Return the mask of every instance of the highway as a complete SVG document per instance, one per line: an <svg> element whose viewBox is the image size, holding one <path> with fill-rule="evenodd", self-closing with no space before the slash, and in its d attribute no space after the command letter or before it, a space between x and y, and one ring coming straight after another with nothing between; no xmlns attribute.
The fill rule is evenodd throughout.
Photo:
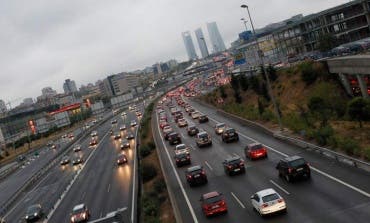
<svg viewBox="0 0 370 223"><path fill-rule="evenodd" d="M184 173L189 166L178 168L174 166L174 146L170 146L162 137L159 129L157 115L153 115L153 129L156 142L161 156L168 180L168 186L176 201L176 209L180 216L182 222L223 222L227 223L252 222L328 222L368 222L370 218L370 174L362 170L342 164L330 159L283 142L235 122L217 114L215 110L192 101L188 101L195 109L207 115L210 119L209 123L199 124L184 112L184 116L189 123L193 122L200 128L205 130L211 135L213 143L212 147L198 149L193 138L188 136L185 128L179 129L167 110L173 128L181 134L183 143L191 147L192 165L201 165L205 168L208 178L208 184L192 188L187 184ZM253 210L249 197L256 192L268 188L273 188L286 200L288 210L286 214L276 215L263 218ZM275 167L279 160L288 155L299 155L305 158L310 164L312 173L311 179L289 183L279 177ZM215 190L224 194L228 208L228 213L208 218L202 213L199 200L201 195ZM226 176L222 164L222 160L237 154L245 160L246 168L246 174L234 176ZM267 159L252 161L246 159L243 150L246 145L258 141L267 146L269 155ZM223 122L236 129L240 137L239 142L224 144L219 136L215 134L214 127L217 122Z"/></svg>
<svg viewBox="0 0 370 223"><path fill-rule="evenodd" d="M119 128L124 122L129 129L121 133L122 137L125 137L127 131L136 132L137 128L129 128L130 119L137 119L135 113L131 112L127 112L127 116L121 116L120 114L115 117L119 123L113 125L108 121L97 128L99 143L95 146L89 146L90 136L80 142L82 150L78 152L83 158L85 162L81 165L77 165L73 166L71 163L65 166L57 165L50 170L48 174L22 197L6 215L6 222L23 222L26 209L30 205L40 203L48 217L45 221L59 223L66 222L70 222L70 214L74 206L81 203L85 203L89 209L91 214L91 219L95 219L105 215L110 212L122 207L128 207L131 213L132 194L133 186L132 182L135 153L135 140L130 141L131 149L124 149L128 159L128 164L118 167L116 163L116 157L121 151L119 142L114 140L109 133L110 129L113 129L115 133L119 132ZM74 154L72 145L68 155L71 159Z"/></svg>

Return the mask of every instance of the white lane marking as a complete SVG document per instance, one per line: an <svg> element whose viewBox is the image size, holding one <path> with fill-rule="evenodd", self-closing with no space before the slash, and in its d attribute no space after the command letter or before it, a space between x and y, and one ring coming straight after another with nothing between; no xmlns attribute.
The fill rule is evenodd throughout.
<svg viewBox="0 0 370 223"><path fill-rule="evenodd" d="M84 192L81 197L81 201L83 201L86 195L86 192Z"/></svg>
<svg viewBox="0 0 370 223"><path fill-rule="evenodd" d="M367 192L345 182L335 177L316 168L311 165L311 169L316 172L332 180L349 188L369 198L370 198L370 193ZM273 148L264 144L266 147L267 148L284 157L287 157L290 156ZM239 136L240 135L249 140L254 142L258 142L256 139L249 137L239 132ZM218 123L220 122L210 117L208 118L214 121L214 122Z"/></svg>
<svg viewBox="0 0 370 223"><path fill-rule="evenodd" d="M50 213L47 216L46 220L44 220L44 223L48 222L47 221L47 219L51 219L55 211L59 206L76 181L78 178L78 177L89 161L94 153L95 153L100 145L103 141L104 139L108 134L106 133L96 147L89 155L85 162L82 166L82 168L80 168L70 184L68 185L66 190L63 193L54 206L54 210L53 208Z"/></svg>
<svg viewBox="0 0 370 223"><path fill-rule="evenodd" d="M244 205L236 195L232 192L231 193L231 194L233 197L239 204L244 210L245 208L245 206Z"/></svg>
<svg viewBox="0 0 370 223"><path fill-rule="evenodd" d="M237 156L241 157L242 156L236 153L233 153L233 156Z"/></svg>
<svg viewBox="0 0 370 223"><path fill-rule="evenodd" d="M185 139L186 138L183 133L180 132L180 135L183 136L181 137Z"/></svg>
<svg viewBox="0 0 370 223"><path fill-rule="evenodd" d="M288 195L291 194L289 192L282 187L272 180L269 181L276 186L278 188Z"/></svg>
<svg viewBox="0 0 370 223"><path fill-rule="evenodd" d="M207 161L205 161L205 163L210 170L213 171L213 169Z"/></svg>
<svg viewBox="0 0 370 223"><path fill-rule="evenodd" d="M168 149L164 141L160 130L158 125L157 126L158 130L162 143L165 148L166 153L168 158L170 162L170 164L173 170L179 185L181 190L183 194L188 207L194 222L194 223L198 223L198 220L196 216L193 208L191 204L184 188L182 184L179 176L174 165L170 155L168 151ZM158 123L158 115L156 118Z"/></svg>
<svg viewBox="0 0 370 223"><path fill-rule="evenodd" d="M194 150L196 150L196 148L192 145L189 146Z"/></svg>
<svg viewBox="0 0 370 223"><path fill-rule="evenodd" d="M110 185L109 183L107 192L109 193L110 191L111 183Z"/></svg>

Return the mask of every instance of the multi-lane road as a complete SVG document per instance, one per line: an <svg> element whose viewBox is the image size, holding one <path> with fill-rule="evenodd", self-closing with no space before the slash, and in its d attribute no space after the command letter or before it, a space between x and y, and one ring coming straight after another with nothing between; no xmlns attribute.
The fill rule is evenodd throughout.
<svg viewBox="0 0 370 223"><path fill-rule="evenodd" d="M211 134L213 145L207 148L198 148L193 137L188 136L185 128L178 128L171 117L170 120L172 127L181 134L183 142L191 148L192 165L201 165L205 168L208 178L208 182L205 186L191 187L187 184L184 172L189 166L179 168L175 167L173 146L164 141L159 129L157 115L153 115L153 127L157 148L164 148L159 150L168 181L168 186L175 200L175 209L181 221L186 223L195 222L266 222L336 222L369 222L370 216L370 174L362 170L341 164L312 152L306 151L249 128L219 115L215 110L192 101L188 101L195 109L207 115L210 119L209 123L199 124L184 112L184 117L191 123L195 123L200 128ZM288 210L286 214L262 218L251 208L250 196L256 192L268 188L273 188L286 200ZM293 155L299 155L305 158L310 164L312 173L310 180L289 183L279 177L275 167L278 161L284 157ZM202 213L199 200L202 194L215 190L224 194L228 207L228 214L207 218ZM222 164L223 159L236 155L240 156L246 161L246 174L229 177L225 174ZM243 150L246 145L257 141L267 146L269 155L267 159L252 161L246 160ZM215 134L214 125L220 122L225 123L229 126L235 128L239 134L240 138L239 142L225 144L227 143L222 142L221 137Z"/></svg>
<svg viewBox="0 0 370 223"><path fill-rule="evenodd" d="M133 132L136 136L137 131L137 127L130 127L130 121L134 119L139 121L134 112L127 112L127 115L122 117L120 113L114 118L119 122L113 125L108 121L97 128L99 143L95 146L89 146L91 138L90 135L78 142L81 146L82 150L79 152L73 152L72 145L67 154L72 159L76 155L83 157L84 162L80 165L75 165L69 164L64 166L57 164L47 174L19 199L15 205L7 211L5 218L6 222L24 222L24 218L27 207L34 204L41 204L45 213L48 217L44 222L54 222L59 223L66 222L70 222L70 214L74 206L83 202L89 208L91 215L91 219L96 219L125 206L132 214L133 206L132 207L136 184L133 183L136 172L135 155L136 139L130 141L130 149L125 149L124 152L128 159L128 163L121 166L116 166L117 155L122 152L120 148L120 140L114 140L109 133L112 128L115 133L120 133L123 139L129 131ZM18 172L22 173L26 170L36 172L42 167L44 162L50 162L53 151L46 150L42 150L39 159ZM1 193L2 198L6 196L4 192L17 185L16 172L4 180L0 185L9 185ZM119 127L125 123L128 129L124 131L119 131Z"/></svg>

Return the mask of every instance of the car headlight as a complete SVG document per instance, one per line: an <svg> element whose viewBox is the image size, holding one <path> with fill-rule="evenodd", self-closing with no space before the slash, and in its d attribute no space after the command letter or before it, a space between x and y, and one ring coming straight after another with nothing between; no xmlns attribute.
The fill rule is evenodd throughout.
<svg viewBox="0 0 370 223"><path fill-rule="evenodd" d="M73 222L75 221L75 217L73 215L71 218L72 223Z"/></svg>
<svg viewBox="0 0 370 223"><path fill-rule="evenodd" d="M34 213L35 218L38 214L39 213Z"/></svg>
<svg viewBox="0 0 370 223"><path fill-rule="evenodd" d="M28 216L24 217L27 219L30 217Z"/></svg>
<svg viewBox="0 0 370 223"><path fill-rule="evenodd" d="M86 213L83 213L82 217L85 219L86 219Z"/></svg>

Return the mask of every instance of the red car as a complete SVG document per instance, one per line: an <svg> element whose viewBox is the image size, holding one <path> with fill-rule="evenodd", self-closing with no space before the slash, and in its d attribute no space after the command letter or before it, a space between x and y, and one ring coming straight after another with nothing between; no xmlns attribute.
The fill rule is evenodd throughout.
<svg viewBox="0 0 370 223"><path fill-rule="evenodd" d="M245 151L246 158L249 158L251 160L261 158L267 158L267 149L260 143L254 143L246 146Z"/></svg>
<svg viewBox="0 0 370 223"><path fill-rule="evenodd" d="M160 122L160 128L163 129L164 127L169 125L167 122L163 121L164 122Z"/></svg>
<svg viewBox="0 0 370 223"><path fill-rule="evenodd" d="M224 198L221 193L217 192L218 191L214 191L202 195L200 200L203 212L207 217L211 216L215 214L224 213L226 213L228 209L227 210L227 205Z"/></svg>

